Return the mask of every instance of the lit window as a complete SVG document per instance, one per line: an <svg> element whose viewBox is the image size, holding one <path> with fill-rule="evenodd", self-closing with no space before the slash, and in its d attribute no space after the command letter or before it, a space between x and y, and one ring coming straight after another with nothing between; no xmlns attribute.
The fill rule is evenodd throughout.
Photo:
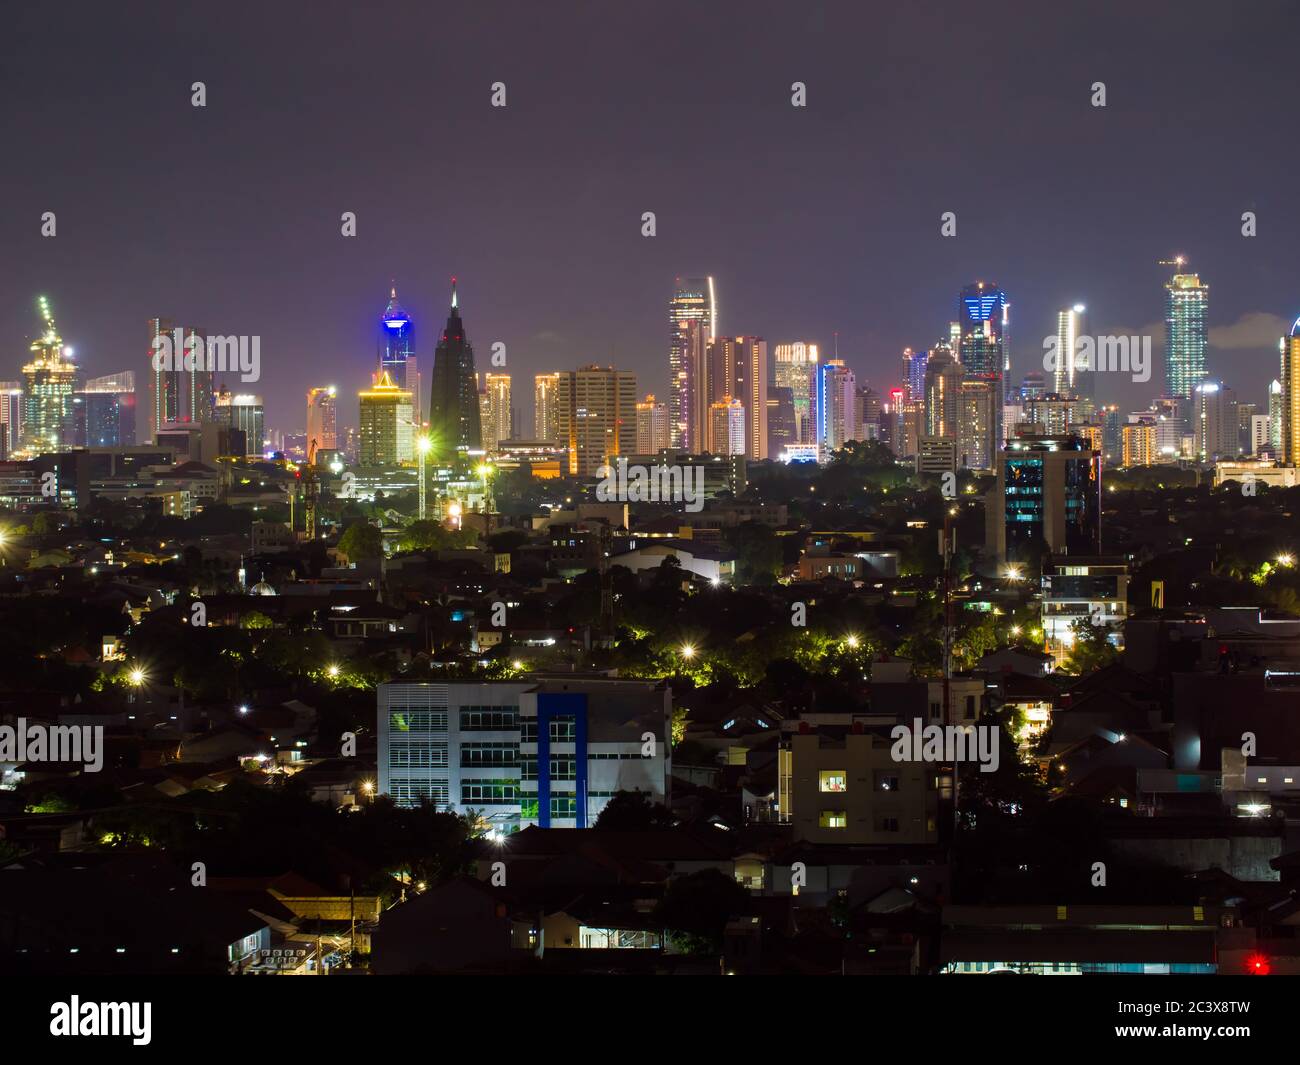
<svg viewBox="0 0 1300 1065"><path fill-rule="evenodd" d="M819 816L819 827L829 829L842 829L847 827L847 815L845 811L837 810L821 810Z"/></svg>
<svg viewBox="0 0 1300 1065"><path fill-rule="evenodd" d="M838 793L847 791L847 776L845 770L824 770L819 772L819 790L824 793L831 792Z"/></svg>

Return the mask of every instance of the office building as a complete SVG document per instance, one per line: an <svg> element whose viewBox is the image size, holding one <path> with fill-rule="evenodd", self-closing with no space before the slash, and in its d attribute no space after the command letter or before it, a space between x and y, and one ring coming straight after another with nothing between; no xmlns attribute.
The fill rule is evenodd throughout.
<svg viewBox="0 0 1300 1065"><path fill-rule="evenodd" d="M1193 400L1195 452L1202 461L1211 462L1221 458L1230 459L1239 455L1239 422L1235 390L1224 387L1221 382L1205 379L1195 386Z"/></svg>
<svg viewBox="0 0 1300 1065"><path fill-rule="evenodd" d="M774 350L774 385L778 388L789 389L794 412L796 437L795 444L816 444L815 396L816 392L816 370L819 363L819 353L817 344L801 341L777 344Z"/></svg>
<svg viewBox="0 0 1300 1065"><path fill-rule="evenodd" d="M149 408L148 429L150 442L165 426L198 424L213 418L216 387L214 370L208 369L207 337L204 330L193 327L177 327L171 319L156 317L148 321L149 346L147 359L149 386Z"/></svg>
<svg viewBox="0 0 1300 1065"><path fill-rule="evenodd" d="M690 439L693 412L696 431L703 431L703 417L712 399L693 395L699 389L693 379L703 354L718 329L716 290L713 277L680 278L676 279L674 293L669 302L670 337L669 360L670 390L668 400L671 446L699 450L698 441ZM692 338L690 324L696 323L698 328Z"/></svg>
<svg viewBox="0 0 1300 1065"><path fill-rule="evenodd" d="M996 413L995 409L1000 399L993 382L984 378L966 378L961 383L958 395L957 440L961 467L977 471L992 470L994 457L991 449Z"/></svg>
<svg viewBox="0 0 1300 1065"><path fill-rule="evenodd" d="M1006 295L995 283L977 282L963 287L958 300L959 311L957 356L966 375L989 380L999 398L995 409L996 417L990 451L994 450L1003 440L1001 424L1003 391L1010 372L1009 302Z"/></svg>
<svg viewBox="0 0 1300 1065"><path fill-rule="evenodd" d="M816 409L819 421L817 442L821 461L828 462L833 452L842 449L848 441L858 439L856 388L855 374L839 359L830 359L820 364L817 371Z"/></svg>
<svg viewBox="0 0 1300 1065"><path fill-rule="evenodd" d="M482 449L482 433L473 348L468 339L458 304L456 281L453 277L449 316L434 354L429 412L429 434L432 444L430 457L436 461L465 460L467 452ZM388 387L409 393L389 377ZM379 454L372 448L371 455Z"/></svg>
<svg viewBox="0 0 1300 1065"><path fill-rule="evenodd" d="M708 345L704 379L696 378L691 384L701 398L708 398L709 422L706 433L711 429L714 404L721 402L739 401L743 410L746 456L752 460L766 459L768 453L767 430L767 366L768 358L766 341L758 337L715 337ZM707 439L703 450L710 449Z"/></svg>
<svg viewBox="0 0 1300 1065"><path fill-rule="evenodd" d="M360 430L358 448L358 465L365 467L382 467L409 463L415 460L415 426L413 420L413 397L409 391L400 387L390 379L385 370L371 388L359 393L360 417ZM450 422L444 421L441 426L445 429Z"/></svg>
<svg viewBox="0 0 1300 1065"><path fill-rule="evenodd" d="M665 683L571 677L517 682L461 683L386 683L378 686L378 791L405 807L426 802L463 815L472 810L487 820L494 833L505 835L531 825L559 828L590 828L616 791L640 791L653 803L669 802L672 699Z"/></svg>
<svg viewBox="0 0 1300 1065"><path fill-rule="evenodd" d="M643 401L636 405L636 449L638 453L652 454L671 446L670 422L667 405L656 401L654 394L648 394Z"/></svg>
<svg viewBox="0 0 1300 1065"><path fill-rule="evenodd" d="M263 397L253 394L234 394L224 388L216 395L215 410L218 424L240 432L245 440L244 453L249 456L263 456L265 442ZM201 426L173 425L161 431L193 429L198 430Z"/></svg>
<svg viewBox="0 0 1300 1065"><path fill-rule="evenodd" d="M77 441L79 446L100 447L130 446L136 443L136 403L134 371L123 371L119 373L89 379L76 396L81 402L77 410Z"/></svg>
<svg viewBox="0 0 1300 1065"><path fill-rule="evenodd" d="M1071 307L1060 310L1057 315L1056 362L1053 373L1052 391L1062 396L1077 397L1094 395L1092 386L1094 366L1088 365L1081 357L1079 341L1083 334L1083 316L1085 309L1083 304L1076 304Z"/></svg>
<svg viewBox="0 0 1300 1065"><path fill-rule="evenodd" d="M707 451L716 455L730 456L746 454L746 411L739 400L725 397L711 405L710 416L710 430Z"/></svg>
<svg viewBox="0 0 1300 1065"><path fill-rule="evenodd" d="M568 451L569 474L585 477L593 476L614 457L636 452L636 377L634 373L596 365L589 365L573 371L559 373L557 395L559 444Z"/></svg>
<svg viewBox="0 0 1300 1065"><path fill-rule="evenodd" d="M956 360L946 344L940 344L929 353L926 372L924 414L924 436L957 440L961 406L960 401L963 380L965 376L962 365Z"/></svg>
<svg viewBox="0 0 1300 1065"><path fill-rule="evenodd" d="M1177 271L1166 284L1166 324L1165 397L1182 401L1178 417L1185 433L1191 429L1190 417L1195 387L1205 378L1206 368L1208 286L1202 283L1198 275L1182 272L1183 259L1172 260Z"/></svg>
<svg viewBox="0 0 1300 1065"><path fill-rule="evenodd" d="M1127 611L1128 565L1122 557L1101 558L1078 555L1052 556L1044 561L1041 582L1041 622L1047 650L1057 667L1063 664L1076 640L1075 623L1081 620L1108 630L1110 641L1119 647Z"/></svg>
<svg viewBox="0 0 1300 1065"><path fill-rule="evenodd" d="M925 384L929 352L924 349L915 351L910 347L903 350L903 377L906 401L916 403L923 403L925 396Z"/></svg>
<svg viewBox="0 0 1300 1065"><path fill-rule="evenodd" d="M997 457L997 481L986 503L986 546L1000 561L1030 562L1047 554L1095 556L1101 554L1101 455L1076 436L1020 436L1008 441Z"/></svg>
<svg viewBox="0 0 1300 1065"><path fill-rule="evenodd" d="M1296 320L1288 335L1280 339L1280 380L1277 384L1277 406L1280 423L1278 459L1288 465L1300 465L1300 319ZM1270 397L1270 411L1273 406L1271 392Z"/></svg>
<svg viewBox="0 0 1300 1065"><path fill-rule="evenodd" d="M390 291L390 299L380 320L377 377L386 371L389 379L401 388L411 392L413 399L413 417L417 424L421 424L421 384L415 348L414 328L412 318L399 303L394 284Z"/></svg>

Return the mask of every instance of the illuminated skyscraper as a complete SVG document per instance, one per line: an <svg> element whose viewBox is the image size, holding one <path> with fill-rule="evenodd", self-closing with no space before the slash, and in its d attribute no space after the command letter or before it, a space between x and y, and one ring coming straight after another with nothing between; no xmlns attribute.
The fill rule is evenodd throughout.
<svg viewBox="0 0 1300 1065"><path fill-rule="evenodd" d="M252 394L233 394L223 388L215 398L214 409L219 422L244 434L246 455L261 457L265 446L264 407L262 396Z"/></svg>
<svg viewBox="0 0 1300 1065"><path fill-rule="evenodd" d="M708 450L713 454L728 456L745 454L746 445L746 412L739 400L726 397L710 405L710 441Z"/></svg>
<svg viewBox="0 0 1300 1065"><path fill-rule="evenodd" d="M415 419L418 423L420 416L420 384L415 350L413 324L411 317L399 304L394 284L390 291L390 299L381 319L377 373L387 372L392 382L412 393Z"/></svg>
<svg viewBox="0 0 1300 1065"><path fill-rule="evenodd" d="M992 382L981 378L967 378L962 381L958 397L958 466L974 470L991 470L994 465L994 455L988 450L992 439L991 427L998 397Z"/></svg>
<svg viewBox="0 0 1300 1065"><path fill-rule="evenodd" d="M93 447L132 446L136 441L136 411L135 376L133 371L124 371L120 373L89 379L77 395L82 401L81 421L77 427L78 443Z"/></svg>
<svg viewBox="0 0 1300 1065"><path fill-rule="evenodd" d="M1280 386L1279 393L1280 419L1280 449L1277 456L1286 465L1300 465L1300 319L1297 319L1287 336L1280 339Z"/></svg>
<svg viewBox="0 0 1300 1065"><path fill-rule="evenodd" d="M358 447L358 464L363 467L383 467L412 462L415 457L415 429L413 421L413 397L409 391L398 386L384 371L372 387L359 393L360 411L360 435Z"/></svg>
<svg viewBox="0 0 1300 1065"><path fill-rule="evenodd" d="M636 454L655 454L670 446L669 418L666 404L656 401L654 394L647 394L643 402L636 404Z"/></svg>
<svg viewBox="0 0 1300 1065"><path fill-rule="evenodd" d="M479 400L473 350L467 338L459 309L455 278L453 278L450 311L446 326L434 355L429 421L432 444L431 457L438 461L449 461L468 451L479 450L482 446Z"/></svg>
<svg viewBox="0 0 1300 1065"><path fill-rule="evenodd" d="M23 410L23 391L21 382L15 381L0 382L0 452L6 458L21 446L21 429Z"/></svg>
<svg viewBox="0 0 1300 1065"><path fill-rule="evenodd" d="M815 396L816 392L815 376L819 358L818 345L811 343L797 341L777 345L774 350L774 387L790 389L794 409L795 427L795 443L812 444L816 442Z"/></svg>
<svg viewBox="0 0 1300 1065"><path fill-rule="evenodd" d="M907 402L924 403L926 369L929 353L925 350L915 351L910 348L905 348L902 356L905 387L905 398Z"/></svg>
<svg viewBox="0 0 1300 1065"><path fill-rule="evenodd" d="M703 330L702 342L705 348L717 331L718 325L715 285L712 277L676 278L675 291L669 303L670 333L669 369L670 375L668 405L672 447L698 450L697 444L689 439L692 410L696 402L692 394L691 368L688 364L689 346L687 325L692 321L700 322ZM708 406L706 401L702 406L706 411Z"/></svg>
<svg viewBox="0 0 1300 1065"><path fill-rule="evenodd" d="M1269 430L1269 443L1275 459L1283 459L1283 436L1284 430L1283 391L1281 381L1275 379L1270 384L1268 392ZM1281 342L1284 370L1285 366L1287 338L1282 338Z"/></svg>
<svg viewBox="0 0 1300 1065"><path fill-rule="evenodd" d="M961 412L960 397L964 374L962 366L953 356L947 345L941 343L928 353L925 384L924 423L923 436L958 440L958 426Z"/></svg>
<svg viewBox="0 0 1300 1065"><path fill-rule="evenodd" d="M1198 456L1204 461L1236 458L1239 453L1239 426L1236 393L1219 382L1206 379L1200 382L1194 389L1193 408L1195 447Z"/></svg>
<svg viewBox="0 0 1300 1065"><path fill-rule="evenodd" d="M767 343L761 337L716 337L708 346L707 379L702 391L708 402L710 412L716 402L736 400L742 404L745 423L746 457L754 461L768 458L767 425ZM710 432L704 447L709 450L715 445ZM709 427L715 422L709 413ZM701 389L698 380L694 387Z"/></svg>
<svg viewBox="0 0 1300 1065"><path fill-rule="evenodd" d="M556 373L534 375L534 439L554 443L559 441L557 392L560 374Z"/></svg>
<svg viewBox="0 0 1300 1065"><path fill-rule="evenodd" d="M957 355L966 375L990 381L997 397L989 454L995 454L1003 439L1002 410L1005 382L1010 379L1009 346L1009 302L1006 295L995 283L977 282L962 288L959 299L959 338Z"/></svg>
<svg viewBox="0 0 1300 1065"><path fill-rule="evenodd" d="M170 319L154 318L149 320L148 374L149 378L149 410L148 429L151 442L158 432L172 426L200 424L213 418L216 387L214 371L207 369L206 331L195 327L177 327ZM186 357L193 368L186 369Z"/></svg>
<svg viewBox="0 0 1300 1065"><path fill-rule="evenodd" d="M71 349L66 348L57 332L48 300L43 296L38 299L42 334L29 346L33 358L22 368L24 395L21 448L34 454L72 446L74 441L73 397L77 369L69 359Z"/></svg>
<svg viewBox="0 0 1300 1065"><path fill-rule="evenodd" d="M614 457L634 454L636 446L636 377L634 373L595 365L588 365L559 375L558 399L559 445L568 451L568 473L584 477L593 476Z"/></svg>
<svg viewBox="0 0 1300 1065"><path fill-rule="evenodd" d="M486 400L484 408L485 418L482 424L482 447L492 452L501 442L512 438L511 375L500 373L485 373L484 378L484 393Z"/></svg>
<svg viewBox="0 0 1300 1065"><path fill-rule="evenodd" d="M1083 314L1085 309L1083 304L1077 304L1058 311L1056 356L1057 360L1053 374L1052 391L1063 397L1090 396L1094 394L1091 386L1093 366L1081 367L1079 363L1078 341L1083 332Z"/></svg>
<svg viewBox="0 0 1300 1065"><path fill-rule="evenodd" d="M1208 286L1203 284L1198 275L1182 272L1183 261L1181 257L1171 261L1177 271L1166 284L1166 396L1181 401L1179 406L1183 419L1187 421L1195 388L1206 376L1206 367Z"/></svg>
<svg viewBox="0 0 1300 1065"><path fill-rule="evenodd" d="M335 386L311 388L307 394L307 416L306 445L309 453L313 450L337 450L337 410Z"/></svg>
<svg viewBox="0 0 1300 1065"><path fill-rule="evenodd" d="M833 451L842 449L848 441L858 438L855 374L839 359L830 359L820 364L817 370L817 410L819 419L817 444L821 461L828 462Z"/></svg>

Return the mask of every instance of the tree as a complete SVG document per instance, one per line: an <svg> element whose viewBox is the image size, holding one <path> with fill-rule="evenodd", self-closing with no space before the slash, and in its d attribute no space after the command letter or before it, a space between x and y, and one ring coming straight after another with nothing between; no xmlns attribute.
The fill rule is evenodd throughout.
<svg viewBox="0 0 1300 1065"><path fill-rule="evenodd" d="M383 553L381 529L367 522L359 521L349 526L341 536L338 546L338 552L351 562L381 557Z"/></svg>
<svg viewBox="0 0 1300 1065"><path fill-rule="evenodd" d="M596 829L619 831L637 831L658 830L672 828L675 822L670 811L661 804L652 803L644 792L619 790L614 794L599 815L594 825Z"/></svg>
<svg viewBox="0 0 1300 1065"><path fill-rule="evenodd" d="M656 918L668 932L677 947L686 953L707 954L720 952L726 924L732 915L744 910L748 903L748 893L737 881L714 869L706 869L672 880L655 910Z"/></svg>
<svg viewBox="0 0 1300 1065"><path fill-rule="evenodd" d="M1093 672L1118 660L1119 653L1109 639L1109 630L1103 626L1094 625L1086 618L1080 618L1073 623L1074 642L1069 655L1064 665L1064 672L1081 675Z"/></svg>

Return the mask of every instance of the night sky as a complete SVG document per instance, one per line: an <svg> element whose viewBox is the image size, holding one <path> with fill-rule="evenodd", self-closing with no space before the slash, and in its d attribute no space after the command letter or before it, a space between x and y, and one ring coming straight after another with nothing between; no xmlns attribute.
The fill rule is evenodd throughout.
<svg viewBox="0 0 1300 1065"><path fill-rule="evenodd" d="M11 5L0 38L0 335L4 340L0 378L16 379L36 326L35 296L49 295L61 332L91 376L134 367L143 390L148 318L158 313L215 333L261 335L266 424L300 432L307 386L334 383L344 391L340 423L356 424L356 390L367 383L391 278L414 319L425 384L453 273L481 371L494 341L506 342L523 434L532 434L532 373L598 361L637 371L640 390L665 394L668 338L666 307L675 275L716 275L722 331L834 343L859 376L882 390L898 384L901 348L932 345L946 330L962 283L996 279L1011 298L1014 377L1038 364L1058 306L1084 301L1094 333L1142 332L1163 318L1163 258L1182 252L1210 286L1211 369L1255 403L1277 371L1276 339L1300 310L1295 199L1300 171L1298 8L1281 3L960 4L618 2L614 3L220 3ZM1137 410L1160 386L1159 366L1146 387L1102 379L1098 394ZM1257 211L1259 236L1242 238L1240 214ZM358 237L340 236L341 212L357 212ZM957 237L940 237L941 212L957 212ZM641 212L657 212L658 236L640 236ZM807 82L808 107L792 108L790 84ZM41 212L56 211L58 236L40 236ZM206 82L208 107L191 107L191 82ZM506 82L508 107L490 107L492 82ZM1105 81L1108 107L1090 106L1092 82Z"/></svg>

